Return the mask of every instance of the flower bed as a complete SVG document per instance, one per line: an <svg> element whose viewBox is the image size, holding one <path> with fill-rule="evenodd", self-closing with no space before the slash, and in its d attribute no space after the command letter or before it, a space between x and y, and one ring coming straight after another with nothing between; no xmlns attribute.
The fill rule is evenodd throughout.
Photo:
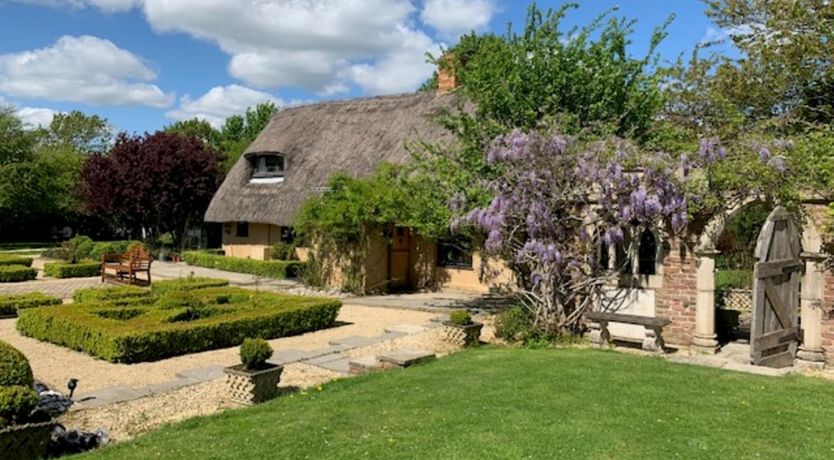
<svg viewBox="0 0 834 460"><path fill-rule="evenodd" d="M0 255L0 266L4 266L13 265L31 267L33 262L33 258L29 257L25 257L13 255Z"/></svg>
<svg viewBox="0 0 834 460"><path fill-rule="evenodd" d="M169 301L170 295L180 295L184 292L175 292L158 297L138 297L152 304L126 304L115 306L118 301L137 297L134 293L127 297L120 298L109 291L106 301L80 303L45 309L29 309L21 311L16 325L19 331L26 336L68 347L113 362L131 363L156 360L201 351L238 345L250 337L273 338L303 333L332 326L342 303L335 299L281 295L228 287L187 291L193 298L181 303ZM94 297L90 291L81 296L84 300Z"/></svg>
<svg viewBox="0 0 834 460"><path fill-rule="evenodd" d="M48 263L44 264L44 275L57 278L69 278L92 277L100 275L101 263L96 261L83 261L76 263Z"/></svg>
<svg viewBox="0 0 834 460"><path fill-rule="evenodd" d="M217 255L199 251L192 251L183 253L183 260L190 265L227 271L280 279L297 276L303 263L298 261L262 260L244 259Z"/></svg>
<svg viewBox="0 0 834 460"><path fill-rule="evenodd" d="M0 283L7 282L17 282L33 280L37 277L37 269L22 265L0 265Z"/></svg>
<svg viewBox="0 0 834 460"><path fill-rule="evenodd" d="M22 309L54 305L58 305L62 303L61 299L38 292L18 295L0 295L0 317L16 316L18 311Z"/></svg>

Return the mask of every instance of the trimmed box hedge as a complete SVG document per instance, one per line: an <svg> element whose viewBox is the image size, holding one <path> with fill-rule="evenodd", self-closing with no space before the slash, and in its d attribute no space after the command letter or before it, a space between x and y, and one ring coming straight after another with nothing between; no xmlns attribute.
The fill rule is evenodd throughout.
<svg viewBox="0 0 834 460"><path fill-rule="evenodd" d="M283 295L228 287L201 290L185 291L199 300L182 306L168 303L164 309L165 295L150 305L135 305L116 307L111 303L83 303L20 311L16 326L23 335L75 349L112 362L130 363L150 361L202 351L239 345L245 338L256 337L268 339L304 333L333 326L342 302L334 299ZM170 293L182 295L182 291Z"/></svg>
<svg viewBox="0 0 834 460"><path fill-rule="evenodd" d="M76 303L85 303L117 305L149 304L155 301L153 294L150 290L134 286L116 286L118 287L95 288L86 288L77 290L73 295L73 301Z"/></svg>
<svg viewBox="0 0 834 460"><path fill-rule="evenodd" d="M153 292L157 294L164 294L169 292L186 291L219 287L225 287L229 285L229 281L224 279L219 279L203 277L189 277L184 278L154 282L152 288Z"/></svg>
<svg viewBox="0 0 834 460"><path fill-rule="evenodd" d="M48 263L44 264L44 271L45 275L56 278L71 278L92 277L100 275L101 263L96 261L83 261L75 264L65 263Z"/></svg>
<svg viewBox="0 0 834 460"><path fill-rule="evenodd" d="M227 271L280 279L297 276L304 263L296 261L260 260L237 258L217 255L199 251L189 251L183 253L183 260L190 265Z"/></svg>
<svg viewBox="0 0 834 460"><path fill-rule="evenodd" d="M13 265L31 267L33 262L33 258L13 255L4 255L0 254L0 266L4 266Z"/></svg>
<svg viewBox="0 0 834 460"><path fill-rule="evenodd" d="M4 341L0 340L0 387L9 386L20 386L31 387L33 384L33 376L31 368L27 359L21 352Z"/></svg>
<svg viewBox="0 0 834 460"><path fill-rule="evenodd" d="M0 283L7 282L17 282L33 280L37 277L37 270L28 266L20 265L0 265Z"/></svg>
<svg viewBox="0 0 834 460"><path fill-rule="evenodd" d="M62 303L61 299L38 292L16 295L0 295L0 317L9 316L16 316L18 311L22 309L39 307L43 306L58 305Z"/></svg>

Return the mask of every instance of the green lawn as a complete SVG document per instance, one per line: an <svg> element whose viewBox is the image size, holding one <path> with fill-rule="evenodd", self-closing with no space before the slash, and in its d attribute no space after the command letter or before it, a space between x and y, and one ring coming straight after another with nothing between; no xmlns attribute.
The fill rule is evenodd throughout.
<svg viewBox="0 0 834 460"><path fill-rule="evenodd" d="M717 458L834 459L834 382L801 377L771 378L670 363L662 359L591 350L555 350L485 349L463 352L417 368L334 382L323 387L255 407L191 420L159 430L135 441L101 449L91 457L119 459L176 458L190 459L355 458L401 459L468 458L686 459Z"/></svg>

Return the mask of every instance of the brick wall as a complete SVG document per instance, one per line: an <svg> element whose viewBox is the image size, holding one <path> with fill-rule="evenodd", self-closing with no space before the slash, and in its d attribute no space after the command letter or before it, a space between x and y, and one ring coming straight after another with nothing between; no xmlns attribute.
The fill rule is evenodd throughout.
<svg viewBox="0 0 834 460"><path fill-rule="evenodd" d="M663 286L656 291L656 316L669 319L673 322L664 329L664 338L669 344L680 345L690 345L694 335L697 291L697 258L683 243L676 241L671 244L663 261Z"/></svg>

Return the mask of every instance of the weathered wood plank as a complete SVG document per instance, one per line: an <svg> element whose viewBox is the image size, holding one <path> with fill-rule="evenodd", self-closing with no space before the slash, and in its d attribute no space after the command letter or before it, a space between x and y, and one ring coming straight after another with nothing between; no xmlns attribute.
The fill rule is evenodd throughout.
<svg viewBox="0 0 834 460"><path fill-rule="evenodd" d="M764 351L772 348L786 345L798 337L798 327L795 327L787 329L770 332L752 340L756 343L757 350Z"/></svg>
<svg viewBox="0 0 834 460"><path fill-rule="evenodd" d="M795 259L780 259L771 261L758 263L755 265L754 272L756 278L768 278L800 271L802 270L803 264L799 261Z"/></svg>
<svg viewBox="0 0 834 460"><path fill-rule="evenodd" d="M662 327L671 323L670 319L662 318L648 317L628 314L624 314L608 312L598 312L596 311L587 313L587 318L593 321L602 321L615 322L639 325L650 327Z"/></svg>

